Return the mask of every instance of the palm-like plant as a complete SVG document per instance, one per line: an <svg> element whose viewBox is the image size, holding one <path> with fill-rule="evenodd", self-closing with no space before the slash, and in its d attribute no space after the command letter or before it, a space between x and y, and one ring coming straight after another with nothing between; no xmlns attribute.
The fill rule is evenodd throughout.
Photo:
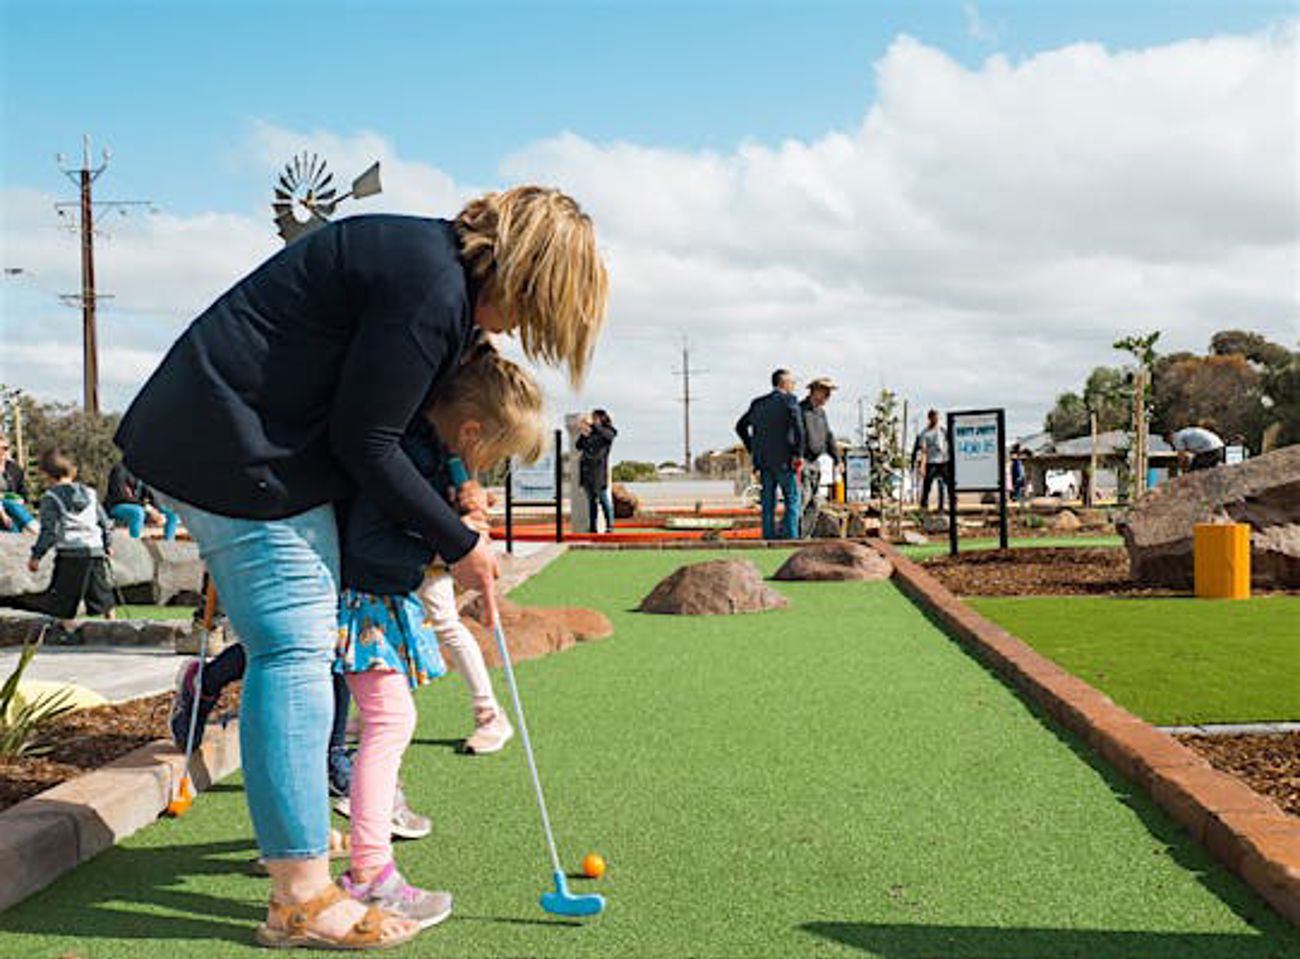
<svg viewBox="0 0 1300 959"><path fill-rule="evenodd" d="M22 676L45 638L46 629L42 629L36 637L25 642L18 663L0 690L0 757L7 758L43 755L51 750L53 746L41 742L42 734L50 722L74 709L71 691L65 688L50 693L19 705L15 705Z"/></svg>

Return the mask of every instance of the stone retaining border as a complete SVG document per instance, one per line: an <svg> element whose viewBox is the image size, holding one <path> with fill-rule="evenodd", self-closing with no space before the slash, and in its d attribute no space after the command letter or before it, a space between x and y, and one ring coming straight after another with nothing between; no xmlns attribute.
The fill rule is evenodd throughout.
<svg viewBox="0 0 1300 959"><path fill-rule="evenodd" d="M893 563L896 585L967 649L1081 739L1126 778L1145 789L1158 805L1189 831L1192 836L1266 900L1279 914L1300 927L1300 818L1291 816L1237 779L1216 770L1198 754L1121 707L1099 691L1046 658L1020 640L976 613L921 567L882 540L869 543Z"/></svg>
<svg viewBox="0 0 1300 959"><path fill-rule="evenodd" d="M102 767L58 785L0 812L0 913L50 884L56 879L157 819L172 797L182 775L183 755L168 741L158 739ZM210 725L193 764L194 785L200 792L239 768L239 723L233 719L226 726Z"/></svg>

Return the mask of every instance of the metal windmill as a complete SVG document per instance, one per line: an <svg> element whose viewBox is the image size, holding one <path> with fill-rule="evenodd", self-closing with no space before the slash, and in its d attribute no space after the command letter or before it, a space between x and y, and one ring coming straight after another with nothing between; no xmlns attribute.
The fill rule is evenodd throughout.
<svg viewBox="0 0 1300 959"><path fill-rule="evenodd" d="M278 231L286 244L324 225L333 214L338 204L348 197L361 198L381 193L379 170L380 165L377 161L352 181L350 190L340 195L333 183L333 173L328 170L325 160L316 154L303 151L286 164L275 188L272 206Z"/></svg>

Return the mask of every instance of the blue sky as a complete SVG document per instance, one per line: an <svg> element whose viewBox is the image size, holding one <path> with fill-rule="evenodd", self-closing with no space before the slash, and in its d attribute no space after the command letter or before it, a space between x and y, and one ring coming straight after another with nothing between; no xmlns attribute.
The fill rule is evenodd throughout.
<svg viewBox="0 0 1300 959"><path fill-rule="evenodd" d="M160 212L113 220L97 246L102 305L105 405L120 409L193 313L277 247L268 207L276 168L297 149L321 150L341 180L383 156L385 194L347 211L385 208L448 216L473 192L527 178L562 185L592 210L612 267L611 320L584 396L543 375L558 414L588 404L614 407L625 424L622 453L660 460L679 451L675 364L683 334L710 373L697 380L696 450L729 442L730 422L775 365L791 365L804 380L829 373L845 385L831 419L849 433L856 399L888 385L922 406L1006 405L1013 431L1032 431L1058 391L1078 386L1094 364L1119 362L1109 342L1138 328L1163 328L1169 348L1203 349L1214 329L1245 325L1291 343L1297 336L1297 145L1294 2L1019 2L801 3L81 2L0 0L0 260L26 272L0 285L0 378L51 400L78 397L78 317L55 296L77 287L76 239L58 230L51 204L74 195L53 155L79 160L83 132L114 151L96 197L153 199Z"/></svg>
<svg viewBox="0 0 1300 959"><path fill-rule="evenodd" d="M872 64L901 32L935 45L963 63L975 65L996 50L1013 58L1087 39L1115 48L1145 47L1188 37L1254 30L1297 9L1287 2L1145 2L1032 0L1014 3L908 2L479 3L286 0L271 3L4 1L3 6L3 178L6 183L61 189L54 153L79 157L82 132L111 145L116 157L102 187L115 195L146 196L177 212L242 209L264 192L270 171L250 169L231 154L255 119L301 130L382 130L402 151L472 183L493 183L502 158L532 141L567 130L597 141L622 140L671 148L728 150L744 140L808 139L858 124L873 93ZM974 9L987 35L970 21Z"/></svg>

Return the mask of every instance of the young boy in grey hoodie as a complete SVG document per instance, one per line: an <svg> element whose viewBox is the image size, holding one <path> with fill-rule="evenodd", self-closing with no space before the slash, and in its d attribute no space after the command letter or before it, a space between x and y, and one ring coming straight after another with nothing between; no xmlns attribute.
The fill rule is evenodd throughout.
<svg viewBox="0 0 1300 959"><path fill-rule="evenodd" d="M40 532L32 548L28 568L35 573L43 555L53 547L55 551L53 578L45 596L46 613L63 621L66 630L84 598L88 613L112 619L115 603L109 577L111 521L100 504L95 490L76 481L77 468L69 454L62 449L51 449L40 458L40 469L52 483L39 502Z"/></svg>

